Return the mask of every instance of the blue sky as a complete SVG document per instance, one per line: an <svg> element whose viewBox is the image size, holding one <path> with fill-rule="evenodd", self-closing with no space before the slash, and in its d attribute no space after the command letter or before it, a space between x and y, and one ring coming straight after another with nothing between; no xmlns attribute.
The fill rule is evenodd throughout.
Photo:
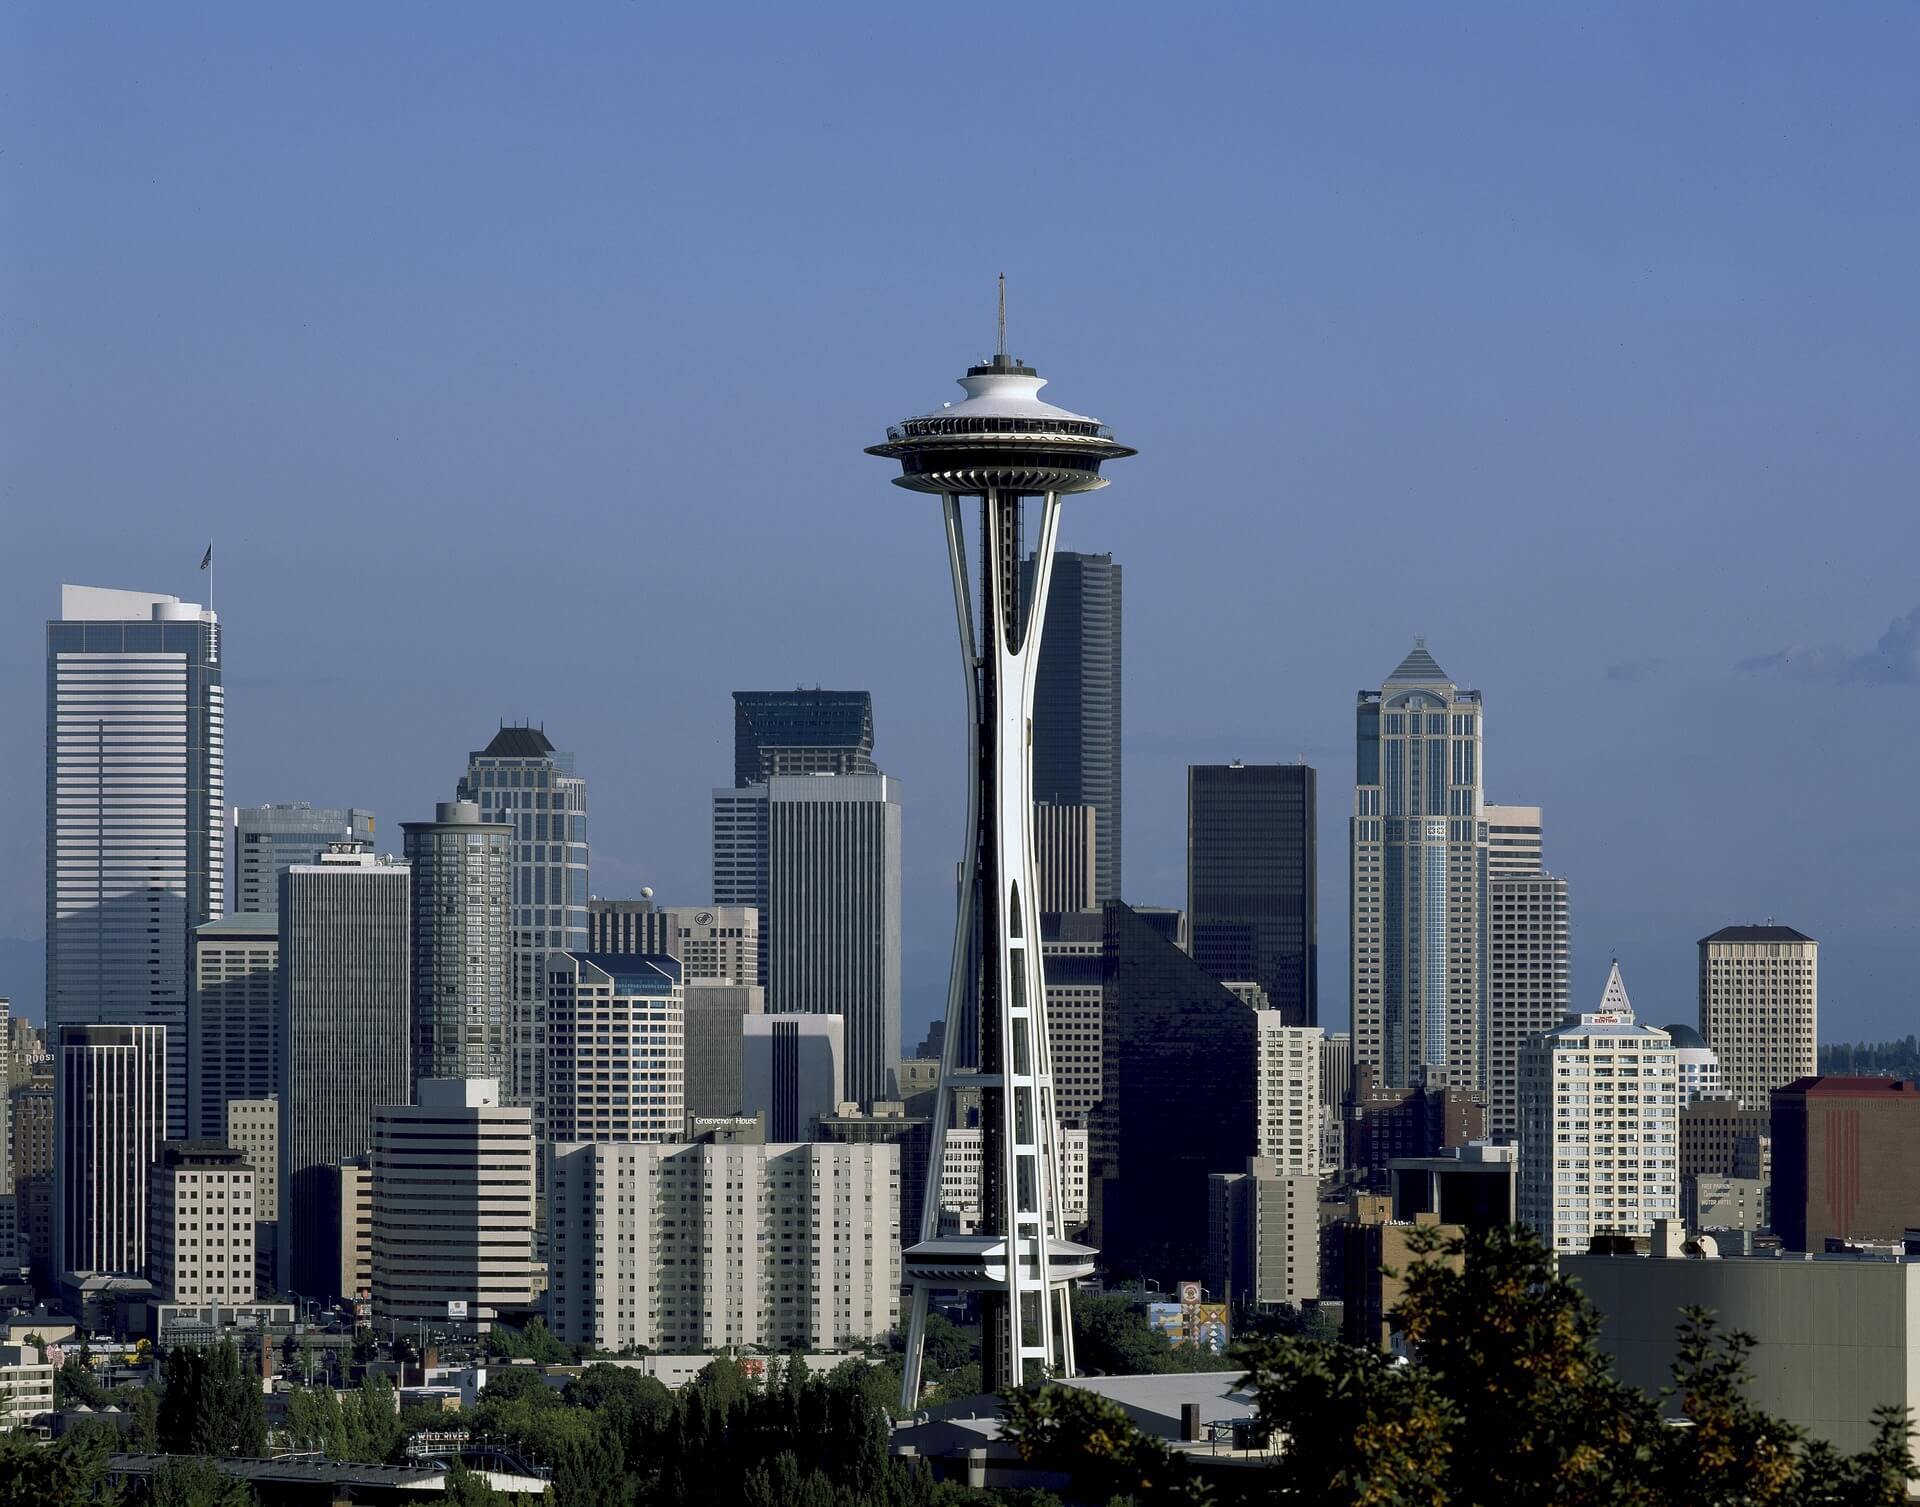
<svg viewBox="0 0 1920 1507"><path fill-rule="evenodd" d="M370 804L385 824L426 815L502 717L541 720L591 780L596 891L706 899L708 789L730 773L730 690L804 683L873 689L880 764L906 784L908 1041L940 1002L961 811L961 709L936 512L860 452L891 420L936 404L991 341L993 274L1009 274L1013 347L1142 453L1068 514L1063 547L1114 551L1127 567L1127 891L1142 903L1182 901L1185 763L1306 757L1322 770L1323 1011L1343 1023L1352 701L1424 633L1442 665L1487 698L1489 797L1546 806L1549 863L1573 882L1576 988L1596 995L1614 954L1645 1017L1694 1018L1694 939L1725 922L1778 916L1823 940L1823 1037L1904 1034L1915 1025L1920 629L1914 494L1920 390L1920 92L1912 87L1920 9L1769 6L489 6L14 8L0 52L0 404L0 773L26 798L0 807L0 991L35 1002L42 907L42 637L61 579L197 594L199 550L215 536L230 688L230 798Z"/></svg>

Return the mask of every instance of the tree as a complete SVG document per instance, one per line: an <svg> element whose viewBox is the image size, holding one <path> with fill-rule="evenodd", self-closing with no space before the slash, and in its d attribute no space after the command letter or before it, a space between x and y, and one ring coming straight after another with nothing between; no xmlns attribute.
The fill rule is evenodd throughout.
<svg viewBox="0 0 1920 1507"><path fill-rule="evenodd" d="M456 1458L451 1464L447 1474L445 1491L441 1500L456 1507L504 1507L512 1500L507 1494L494 1489L480 1473L471 1470Z"/></svg>
<svg viewBox="0 0 1920 1507"><path fill-rule="evenodd" d="M161 1449L166 1453L214 1456L264 1454L266 1438L264 1404L258 1383L241 1361L233 1342L227 1341L211 1347L175 1346L165 1357L165 1386L158 1407L157 1432Z"/></svg>
<svg viewBox="0 0 1920 1507"><path fill-rule="evenodd" d="M169 1456L156 1469L146 1486L145 1500L149 1507L257 1507L257 1497L248 1483L241 1479L224 1474L209 1460L193 1457Z"/></svg>
<svg viewBox="0 0 1920 1507"><path fill-rule="evenodd" d="M1119 1405L1087 1389L1046 1385L1010 1392L1005 1398L1006 1416L1003 1433L1012 1440L1024 1460L1069 1472L1078 1493L1096 1501L1127 1497L1141 1506L1208 1503L1211 1495L1193 1478L1187 1462L1160 1440L1138 1429Z"/></svg>
<svg viewBox="0 0 1920 1507"><path fill-rule="evenodd" d="M83 1405L97 1410L108 1403L107 1389L93 1375L90 1367L79 1353L70 1351L66 1355L59 1370L55 1374L55 1407L61 1409Z"/></svg>
<svg viewBox="0 0 1920 1507"><path fill-rule="evenodd" d="M1072 1309L1076 1361L1080 1369L1092 1374L1127 1375L1164 1373L1172 1368L1172 1344L1166 1335L1149 1324L1142 1313L1122 1294L1076 1297Z"/></svg>
<svg viewBox="0 0 1920 1507"><path fill-rule="evenodd" d="M529 1359L539 1364L565 1364L573 1359L573 1351L552 1336L543 1319L536 1316L520 1332L497 1322L487 1333L487 1348L490 1355L507 1359Z"/></svg>
<svg viewBox="0 0 1920 1507"><path fill-rule="evenodd" d="M1516 1228L1445 1239L1436 1231L1418 1234L1396 1317L1413 1354L1402 1360L1365 1348L1283 1335L1257 1338L1239 1347L1260 1420L1283 1446L1260 1484L1261 1500L1303 1507L1459 1507L1498 1503L1505 1507L1889 1507L1905 1503L1911 1479L1907 1415L1895 1408L1877 1414L1875 1442L1848 1457L1755 1408L1744 1393L1749 1338L1719 1334L1703 1311L1685 1315L1669 1400L1678 1401L1690 1427L1670 1427L1651 1399L1615 1380L1596 1342L1599 1317L1530 1233ZM1013 1429L1022 1446L1069 1461L1096 1495L1165 1490L1165 1464L1117 1411L1051 1397L1049 1390L1018 1406Z"/></svg>
<svg viewBox="0 0 1920 1507"><path fill-rule="evenodd" d="M97 1423L73 1428L45 1449L18 1431L0 1431L0 1507L120 1507L122 1496L107 1480L107 1458L117 1446L116 1432L110 1425Z"/></svg>

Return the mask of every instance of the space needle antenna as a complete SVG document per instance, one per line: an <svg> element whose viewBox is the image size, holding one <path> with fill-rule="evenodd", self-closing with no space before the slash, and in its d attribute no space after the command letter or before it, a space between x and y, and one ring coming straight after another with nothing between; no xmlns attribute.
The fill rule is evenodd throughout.
<svg viewBox="0 0 1920 1507"><path fill-rule="evenodd" d="M1006 279L1003 271L998 278L998 318L996 356L1003 357L1007 356L1006 323Z"/></svg>

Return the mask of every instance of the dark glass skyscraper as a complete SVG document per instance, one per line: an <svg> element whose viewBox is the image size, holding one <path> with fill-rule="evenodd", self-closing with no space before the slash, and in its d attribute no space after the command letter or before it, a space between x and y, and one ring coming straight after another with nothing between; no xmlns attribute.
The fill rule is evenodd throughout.
<svg viewBox="0 0 1920 1507"><path fill-rule="evenodd" d="M1121 768L1122 694L1122 571L1110 554L1080 554L1056 552L1036 675L1032 734L1033 792L1038 802L1067 805L1086 804L1096 808L1096 904L1122 897ZM1031 588L1032 560L1022 570L1023 594Z"/></svg>
<svg viewBox="0 0 1920 1507"><path fill-rule="evenodd" d="M763 782L772 775L825 773L844 774L877 774L872 758L874 735L870 692L813 689L782 691L735 691L735 786L740 787Z"/></svg>
<svg viewBox="0 0 1920 1507"><path fill-rule="evenodd" d="M1257 982L1290 1025L1317 1025L1316 772L1308 765L1245 765L1237 763L1189 767L1188 789L1187 910L1193 958L1221 982Z"/></svg>
<svg viewBox="0 0 1920 1507"><path fill-rule="evenodd" d="M1257 1013L1178 948L1164 925L1116 901L1105 908L1101 1097L1090 1120L1089 1193L1094 1235L1110 1277L1146 1276L1170 1283L1206 1270L1210 1174L1243 1167L1258 1152L1257 1079L1259 1051Z"/></svg>

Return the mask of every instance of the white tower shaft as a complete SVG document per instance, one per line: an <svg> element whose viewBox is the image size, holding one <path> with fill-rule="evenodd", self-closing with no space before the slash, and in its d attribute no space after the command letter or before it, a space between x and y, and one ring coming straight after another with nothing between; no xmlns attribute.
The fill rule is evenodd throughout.
<svg viewBox="0 0 1920 1507"><path fill-rule="evenodd" d="M908 1256L912 1301L902 1404L917 1406L929 1290L962 1286L985 1293L984 1378L989 1390L1041 1374L1071 1375L1073 1368L1069 1283L1090 1270L1091 1252L1066 1243L1061 1208L1059 1137L1049 1051L1032 825L1031 726L1036 672L1059 518L1059 494L1045 493L1028 601L1020 602L1021 501L1019 493L990 489L982 495L983 609L976 620L958 493L942 497L967 693L970 759L968 847L959 898L940 1082L936 1102L920 1243ZM982 1229L972 1238L943 1235L940 1196L946 1141L958 1092L980 1092L984 1151ZM969 1063L974 1032L977 1021L978 1061Z"/></svg>

